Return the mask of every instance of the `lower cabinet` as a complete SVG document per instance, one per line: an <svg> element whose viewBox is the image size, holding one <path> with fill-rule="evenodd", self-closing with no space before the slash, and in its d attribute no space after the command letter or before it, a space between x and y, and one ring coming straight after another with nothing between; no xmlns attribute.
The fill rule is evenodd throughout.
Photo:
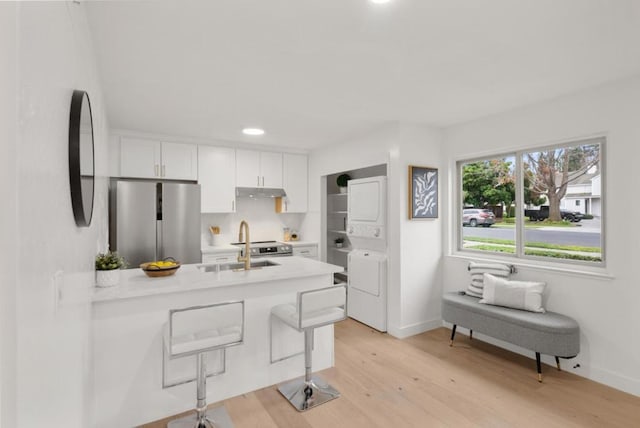
<svg viewBox="0 0 640 428"><path fill-rule="evenodd" d="M293 245L293 256L299 256L313 259L318 260L318 244L302 244L298 245Z"/></svg>
<svg viewBox="0 0 640 428"><path fill-rule="evenodd" d="M202 263L207 264L217 264L232 263L237 262L238 255L239 253L239 249L238 251L221 253L203 253L202 258Z"/></svg>

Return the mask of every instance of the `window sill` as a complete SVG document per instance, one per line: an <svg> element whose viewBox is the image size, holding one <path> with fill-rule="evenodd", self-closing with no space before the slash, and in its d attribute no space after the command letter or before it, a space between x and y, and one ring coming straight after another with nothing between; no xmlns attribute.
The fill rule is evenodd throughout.
<svg viewBox="0 0 640 428"><path fill-rule="evenodd" d="M581 266L561 264L555 264L553 265L540 263L530 260L525 260L512 257L489 256L484 254L472 254L465 252L455 252L447 256L452 258L472 261L476 261L511 264L517 268L521 268L545 271L546 272L555 272L572 276L577 276L602 279L611 280L615 279L615 276L609 273L605 268L599 267L589 268Z"/></svg>

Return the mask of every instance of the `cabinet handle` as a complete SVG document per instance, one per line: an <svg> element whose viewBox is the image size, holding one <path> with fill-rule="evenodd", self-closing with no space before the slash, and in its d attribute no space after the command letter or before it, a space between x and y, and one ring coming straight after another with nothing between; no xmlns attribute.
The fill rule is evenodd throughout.
<svg viewBox="0 0 640 428"><path fill-rule="evenodd" d="M162 165L162 172L161 176L164 177L165 177L166 173L166 166L164 165Z"/></svg>
<svg viewBox="0 0 640 428"><path fill-rule="evenodd" d="M154 167L154 176L159 176L159 165L155 164Z"/></svg>
<svg viewBox="0 0 640 428"><path fill-rule="evenodd" d="M235 212L235 200L230 201L232 202L232 210L230 211Z"/></svg>
<svg viewBox="0 0 640 428"><path fill-rule="evenodd" d="M285 211L288 211L288 203L285 199L285 204L284 202L285 207Z"/></svg>
<svg viewBox="0 0 640 428"><path fill-rule="evenodd" d="M257 185L259 188L260 184L260 176L257 176Z"/></svg>
<svg viewBox="0 0 640 428"><path fill-rule="evenodd" d="M262 185L264 188L264 176L262 176Z"/></svg>

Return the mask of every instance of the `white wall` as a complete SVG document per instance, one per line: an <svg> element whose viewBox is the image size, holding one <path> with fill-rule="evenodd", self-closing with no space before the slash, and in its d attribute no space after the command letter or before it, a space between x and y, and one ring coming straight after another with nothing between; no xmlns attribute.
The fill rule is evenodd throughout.
<svg viewBox="0 0 640 428"><path fill-rule="evenodd" d="M429 128L415 125L391 123L377 129L366 135L326 148L319 149L311 153L309 159L309 211L304 220L302 232L306 239L318 241L326 245L321 226L322 176L380 164L388 164L388 232L389 276L388 329L390 334L399 337L405 337L440 325L440 298L441 220L421 221L417 220L409 221L407 211L408 165L440 167L440 133Z"/></svg>
<svg viewBox="0 0 640 428"><path fill-rule="evenodd" d="M640 323L638 274L634 267L640 258L636 227L629 219L628 213L637 212L640 207L640 198L628 198L628 189L637 185L636 171L640 152L640 127L637 122L640 109L640 76L634 78L466 124L449 128L445 132L445 151L451 179L456 159L487 154L498 154L502 151L541 145L605 132L608 137L606 148L606 176L603 182L603 225L606 232L606 271L614 278L608 279L593 276L554 272L538 268L519 268L518 278L539 279L548 282L548 309L574 317L581 325L581 352L577 358L564 364L565 368L592 379L640 396L640 337L634 330ZM464 289L469 280L466 268L468 260L449 256L445 259L443 277L446 291ZM448 256L453 250L451 227L458 227L447 220L444 251ZM445 219L456 219L450 186L447 200ZM529 350L517 350L531 357ZM576 363L581 364L579 369L570 369Z"/></svg>
<svg viewBox="0 0 640 428"><path fill-rule="evenodd" d="M71 2L22 2L17 7L18 49L16 62L19 68L19 123L15 180L17 184L17 220L11 222L18 235L16 250L17 279L15 283L17 328L17 372L17 421L12 427L48 426L83 427L89 426L91 403L91 386L90 293L93 287L94 257L97 251L105 248L107 240L107 123L84 5ZM87 89L91 100L93 115L97 182L93 218L91 228L76 228L71 208L68 171L68 133L70 102L73 89Z"/></svg>
<svg viewBox="0 0 640 428"><path fill-rule="evenodd" d="M16 281L17 277L16 264L17 233L16 229L17 219L16 199L17 199L16 171L17 104L17 68L16 64L17 48L17 28L16 24L17 8L16 3L0 3L0 50L3 54L3 59L0 63L0 123L0 184L0 198L2 205L0 212L0 255L2 262L2 269L0 269L0 427L10 428L16 426L16 307Z"/></svg>

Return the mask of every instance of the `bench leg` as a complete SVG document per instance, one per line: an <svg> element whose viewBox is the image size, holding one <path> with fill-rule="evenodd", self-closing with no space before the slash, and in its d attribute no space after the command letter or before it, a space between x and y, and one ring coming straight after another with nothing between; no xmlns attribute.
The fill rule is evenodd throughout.
<svg viewBox="0 0 640 428"><path fill-rule="evenodd" d="M469 333L469 339L472 340L473 338L473 330L470 330Z"/></svg>
<svg viewBox="0 0 640 428"><path fill-rule="evenodd" d="M450 346L454 345L453 344L454 337L456 332L456 327L458 326L454 324L452 330L450 341Z"/></svg>
<svg viewBox="0 0 640 428"><path fill-rule="evenodd" d="M560 361L558 356L555 356L555 359L558 372L559 371L561 371Z"/></svg>
<svg viewBox="0 0 640 428"><path fill-rule="evenodd" d="M538 352L536 352L536 361L538 377L538 381L541 382L542 382L541 365L540 353Z"/></svg>

